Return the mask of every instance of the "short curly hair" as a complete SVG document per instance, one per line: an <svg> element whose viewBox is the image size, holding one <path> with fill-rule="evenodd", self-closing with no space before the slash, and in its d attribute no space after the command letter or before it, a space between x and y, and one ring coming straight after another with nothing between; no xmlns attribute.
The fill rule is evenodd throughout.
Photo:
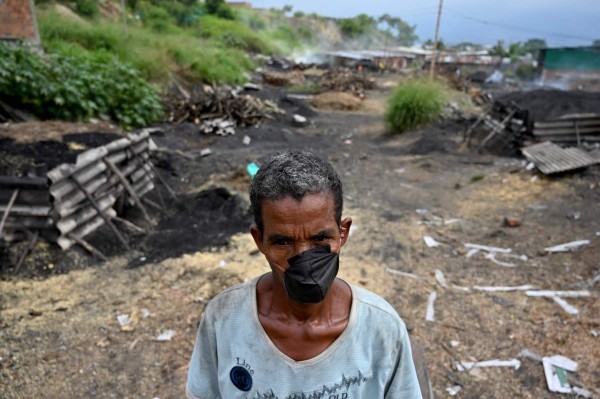
<svg viewBox="0 0 600 399"><path fill-rule="evenodd" d="M341 180L330 163L309 152L293 150L274 153L262 165L252 181L249 188L250 201L255 223L260 232L264 233L264 226L262 218L262 202L278 200L291 195L295 200L300 200L307 194L315 194L328 191L332 194L334 201L336 222L340 225L343 207L343 192Z"/></svg>

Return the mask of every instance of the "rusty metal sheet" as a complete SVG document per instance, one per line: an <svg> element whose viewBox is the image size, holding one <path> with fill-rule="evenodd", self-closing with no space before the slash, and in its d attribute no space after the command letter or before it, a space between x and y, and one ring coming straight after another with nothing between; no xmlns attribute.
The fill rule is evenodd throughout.
<svg viewBox="0 0 600 399"><path fill-rule="evenodd" d="M568 148L564 149L550 142L543 142L522 149L522 152L527 159L535 164L540 171L545 174L550 174L573 170L589 166L600 162L600 159L594 158L582 150L575 148Z"/></svg>

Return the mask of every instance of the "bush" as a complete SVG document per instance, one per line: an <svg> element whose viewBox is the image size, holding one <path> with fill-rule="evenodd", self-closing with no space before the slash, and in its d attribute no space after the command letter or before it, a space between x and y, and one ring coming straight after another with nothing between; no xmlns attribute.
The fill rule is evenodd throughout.
<svg viewBox="0 0 600 399"><path fill-rule="evenodd" d="M534 79L536 74L536 70L534 66L532 65L525 64L522 64L518 65L515 71L516 76L523 80L529 81Z"/></svg>
<svg viewBox="0 0 600 399"><path fill-rule="evenodd" d="M270 44L267 38L249 28L249 27L240 22L222 19L212 16L204 16L199 19L198 28L200 35L205 38L208 38L224 42L226 45L233 46L243 50L265 54L273 54L276 48Z"/></svg>
<svg viewBox="0 0 600 399"><path fill-rule="evenodd" d="M67 56L49 55L45 58L19 47L10 47L0 44L0 96L8 102L31 112L42 119L86 120L91 117L105 115L125 127L143 126L162 117L162 106L157 91L145 82L136 70L120 62L111 55L107 53L90 56Z"/></svg>
<svg viewBox="0 0 600 399"><path fill-rule="evenodd" d="M439 118L443 109L444 101L444 88L439 84L435 82L422 80L409 82L403 84L397 88L389 100L385 116L385 120L390 130L394 133L401 133L435 121Z"/></svg>
<svg viewBox="0 0 600 399"><path fill-rule="evenodd" d="M98 0L76 0L75 5L75 10L80 14L86 17L93 18L97 16L99 12Z"/></svg>

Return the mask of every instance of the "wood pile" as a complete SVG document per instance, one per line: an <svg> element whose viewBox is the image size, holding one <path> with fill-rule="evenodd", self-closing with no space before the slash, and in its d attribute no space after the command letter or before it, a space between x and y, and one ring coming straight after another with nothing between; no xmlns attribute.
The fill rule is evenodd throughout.
<svg viewBox="0 0 600 399"><path fill-rule="evenodd" d="M276 104L270 101L264 101L249 95L240 95L230 87L214 87L203 85L194 89L191 93L186 95L182 93L166 98L165 100L169 114L168 121L175 123L192 122L199 126L200 132L206 134L229 135L235 133L235 126L251 126L260 124L266 119L272 119L271 113L284 113Z"/></svg>
<svg viewBox="0 0 600 399"><path fill-rule="evenodd" d="M263 81L267 84L274 86L286 86L304 83L305 79L304 75L299 71L295 71L291 72L263 72Z"/></svg>
<svg viewBox="0 0 600 399"><path fill-rule="evenodd" d="M365 90L375 89L375 84L374 80L368 78L355 73L348 69L333 69L320 76L319 85L322 91L328 91L349 92L362 97Z"/></svg>

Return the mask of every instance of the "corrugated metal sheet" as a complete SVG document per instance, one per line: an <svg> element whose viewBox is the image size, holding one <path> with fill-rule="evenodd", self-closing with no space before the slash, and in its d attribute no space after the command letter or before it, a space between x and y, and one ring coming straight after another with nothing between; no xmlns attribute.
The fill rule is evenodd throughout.
<svg viewBox="0 0 600 399"><path fill-rule="evenodd" d="M540 140L548 140L554 142L573 142L579 145L583 142L600 142L600 114L571 114L555 119L534 122L533 135Z"/></svg>
<svg viewBox="0 0 600 399"><path fill-rule="evenodd" d="M589 166L600 162L600 159L593 158L585 152L577 148L568 148L564 149L550 142L542 142L522 149L522 152L527 159L535 164L540 171L545 174L550 174L573 170Z"/></svg>

